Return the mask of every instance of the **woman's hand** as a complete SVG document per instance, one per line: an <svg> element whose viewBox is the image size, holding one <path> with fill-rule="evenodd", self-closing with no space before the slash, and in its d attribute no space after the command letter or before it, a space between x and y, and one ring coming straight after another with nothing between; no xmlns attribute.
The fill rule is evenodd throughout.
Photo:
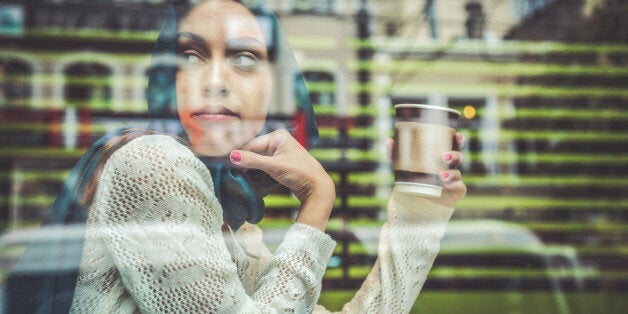
<svg viewBox="0 0 628 314"><path fill-rule="evenodd" d="M288 131L282 129L255 138L245 145L242 149L233 151L230 156L231 162L240 167L250 169L258 169L264 171L281 184L289 188L301 202L301 206L296 222L307 224L324 231L333 207L335 196L335 186L332 179L317 160L302 146L296 141Z"/></svg>
<svg viewBox="0 0 628 314"><path fill-rule="evenodd" d="M461 171L458 169L462 164L464 160L464 157L460 150L464 145L465 141L464 136L458 132L454 136L454 150L449 152L444 153L442 157L444 162L449 165L450 169L439 173L439 177L443 184L443 190L440 198L429 198L434 202L447 207L451 207L465 196L467 192L467 188L462 179ZM387 143L389 154L393 151L394 140L389 139ZM392 160L391 156L388 157Z"/></svg>
<svg viewBox="0 0 628 314"><path fill-rule="evenodd" d="M458 132L455 134L454 151L443 154L443 160L450 165L450 170L440 172L439 176L443 184L444 189L443 189L441 198L435 199L434 202L435 202L448 207L453 207L455 203L462 199L467 194L467 188L462 179L461 171L459 169L464 160L463 154L459 151L464 145L464 136Z"/></svg>

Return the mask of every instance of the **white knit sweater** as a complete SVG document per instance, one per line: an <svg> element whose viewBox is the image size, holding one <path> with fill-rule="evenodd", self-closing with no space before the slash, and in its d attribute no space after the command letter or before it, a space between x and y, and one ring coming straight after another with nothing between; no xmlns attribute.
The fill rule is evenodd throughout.
<svg viewBox="0 0 628 314"><path fill-rule="evenodd" d="M189 149L169 136L147 135L133 140L115 152L106 163L93 204L90 209L79 278L71 312L92 313L264 313L287 312L297 313L326 312L325 308L315 305L320 294L322 277L335 245L330 237L319 230L297 223L290 228L278 249L272 255L262 243L262 232L257 226L246 224L235 234L223 229L222 209L213 192L211 174ZM439 242L453 209L441 207L419 197L393 192L388 208L388 220L382 229L378 260L357 294L342 310L349 313L403 313L409 311L420 291L439 248Z"/></svg>

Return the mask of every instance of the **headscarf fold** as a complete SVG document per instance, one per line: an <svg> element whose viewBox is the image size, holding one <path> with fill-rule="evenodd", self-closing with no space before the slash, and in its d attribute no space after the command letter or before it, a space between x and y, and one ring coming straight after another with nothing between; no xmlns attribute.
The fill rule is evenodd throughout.
<svg viewBox="0 0 628 314"><path fill-rule="evenodd" d="M93 144L72 170L38 231L0 290L0 313L67 313L70 309L74 294L82 253L85 224L89 205L83 202L91 182L112 152L109 143L123 136L131 138L121 144L133 138L134 131L128 127L108 133ZM163 25L153 50L149 72L149 83L146 94L149 116L148 133L163 133L187 139L177 116L175 78L177 69L176 50L177 19L185 14L187 1L170 0ZM238 228L246 221L257 224L264 216L264 198L276 183L262 171L252 170L245 172L233 167L226 158L199 157L212 174L215 193L222 206L224 219L234 230ZM281 31L277 17L259 0L239 1L246 6L259 18L268 21L271 26L269 34L270 44L268 50L277 67L292 80L294 108L293 117L288 125L267 121L262 133L267 133L277 128L277 123L288 129L304 147L309 148L317 144L318 131L314 114L305 83L284 35Z"/></svg>
<svg viewBox="0 0 628 314"><path fill-rule="evenodd" d="M269 194L276 185L276 181L261 171L257 170L242 171L231 167L229 160L216 158L201 158L201 160L211 172L216 197L223 207L223 218L232 228L241 226L245 221L251 223L255 224L261 221L264 215L265 206L263 197Z"/></svg>

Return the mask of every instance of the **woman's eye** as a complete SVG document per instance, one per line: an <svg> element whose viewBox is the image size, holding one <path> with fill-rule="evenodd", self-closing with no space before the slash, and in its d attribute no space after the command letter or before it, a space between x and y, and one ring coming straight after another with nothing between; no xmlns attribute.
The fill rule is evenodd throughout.
<svg viewBox="0 0 628 314"><path fill-rule="evenodd" d="M251 71L257 68L260 64L260 60L254 55L250 53L245 52L236 54L231 58L231 62L233 66L239 69L246 71Z"/></svg>
<svg viewBox="0 0 628 314"><path fill-rule="evenodd" d="M189 67L203 63L204 63L204 60L198 55L194 53L190 52L184 52L179 55L179 62L182 67Z"/></svg>

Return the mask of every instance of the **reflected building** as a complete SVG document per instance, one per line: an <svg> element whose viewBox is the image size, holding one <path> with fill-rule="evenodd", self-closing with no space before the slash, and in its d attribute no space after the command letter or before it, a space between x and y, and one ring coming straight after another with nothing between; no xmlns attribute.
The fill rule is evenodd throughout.
<svg viewBox="0 0 628 314"><path fill-rule="evenodd" d="M59 190L66 175L85 149L97 138L106 132L133 120L143 120L145 79L145 72L150 60L145 52L150 52L157 31L160 26L163 7L159 5L133 2L85 1L43 1L0 1L0 12L11 13L13 21L0 23L0 71L2 75L0 86L0 118L2 129L0 136L3 179L3 189L0 197L2 224L3 229L30 225L39 221Z"/></svg>

